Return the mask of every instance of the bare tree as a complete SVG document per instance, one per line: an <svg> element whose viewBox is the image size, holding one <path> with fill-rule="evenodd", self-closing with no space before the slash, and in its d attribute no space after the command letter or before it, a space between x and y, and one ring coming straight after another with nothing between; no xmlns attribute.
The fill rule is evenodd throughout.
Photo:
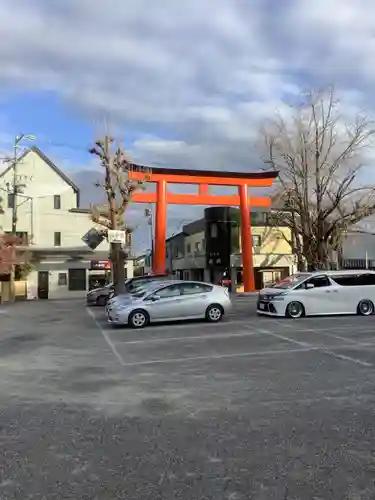
<svg viewBox="0 0 375 500"><path fill-rule="evenodd" d="M106 136L101 140L97 140L94 147L89 150L90 153L98 157L104 170L104 181L96 184L97 187L103 188L106 194L107 203L103 205L95 205L91 207L92 209L91 217L94 222L104 227L106 233L110 230L123 230L126 234L127 242L130 241L132 229L125 221L125 213L134 192L138 189L143 187L144 183L148 178L149 173L144 170L144 180L136 181L129 179L129 172L133 170L134 166L131 162L123 147L111 137ZM111 246L111 257L113 272L114 289L116 294L123 293L125 290L124 281L125 283L125 260L127 256L120 244L114 242Z"/></svg>
<svg viewBox="0 0 375 500"><path fill-rule="evenodd" d="M346 122L340 112L339 104L332 87L325 90L302 95L300 104L291 108L291 114L286 118L279 116L264 127L262 131L263 154L264 163L279 172L278 185L273 201L283 209L277 216L291 229L292 237L290 243L297 256L300 269L306 263L309 269L325 268L328 264L331 251L339 248L342 237L349 227L375 212L375 185L366 182L366 153L371 144L375 132L372 122L359 113L351 123ZM275 220L275 224L279 224L281 220Z"/></svg>

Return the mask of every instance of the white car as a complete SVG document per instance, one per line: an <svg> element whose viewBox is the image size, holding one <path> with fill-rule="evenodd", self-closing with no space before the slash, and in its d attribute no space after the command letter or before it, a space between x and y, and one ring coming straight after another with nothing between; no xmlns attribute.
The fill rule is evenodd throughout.
<svg viewBox="0 0 375 500"><path fill-rule="evenodd" d="M375 310L375 272L367 270L343 270L341 271L324 271L309 273L297 273L268 288L264 288L259 292L257 304L257 313L270 316L280 316L292 318L299 318L306 315L351 314L356 314L368 316L373 314Z"/></svg>
<svg viewBox="0 0 375 500"><path fill-rule="evenodd" d="M108 322L117 325L128 325L133 328L142 328L153 322L162 322L197 319L205 319L210 322L218 322L231 309L231 301L227 288L206 283L189 281L173 281L168 284L163 282L125 298L118 300L108 312Z"/></svg>

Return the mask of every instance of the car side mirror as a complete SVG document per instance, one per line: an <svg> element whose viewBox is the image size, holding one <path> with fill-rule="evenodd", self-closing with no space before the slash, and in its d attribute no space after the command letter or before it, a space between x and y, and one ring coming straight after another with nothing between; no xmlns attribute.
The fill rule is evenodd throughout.
<svg viewBox="0 0 375 500"><path fill-rule="evenodd" d="M306 285L306 289L313 289L314 288L314 284L310 283L307 283Z"/></svg>
<svg viewBox="0 0 375 500"><path fill-rule="evenodd" d="M160 300L160 296L154 295L156 296L152 296L151 300L153 301L151 302L155 302Z"/></svg>

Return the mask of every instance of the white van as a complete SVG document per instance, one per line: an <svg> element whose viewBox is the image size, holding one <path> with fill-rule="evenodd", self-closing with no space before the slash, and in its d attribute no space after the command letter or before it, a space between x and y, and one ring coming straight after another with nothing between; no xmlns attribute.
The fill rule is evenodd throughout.
<svg viewBox="0 0 375 500"><path fill-rule="evenodd" d="M262 289L259 293L257 305L258 314L273 316L280 316L292 318L298 318L306 315L353 314L368 316L375 312L375 271L363 270L343 270L341 271L324 271L309 273L297 273L277 283L271 287Z"/></svg>

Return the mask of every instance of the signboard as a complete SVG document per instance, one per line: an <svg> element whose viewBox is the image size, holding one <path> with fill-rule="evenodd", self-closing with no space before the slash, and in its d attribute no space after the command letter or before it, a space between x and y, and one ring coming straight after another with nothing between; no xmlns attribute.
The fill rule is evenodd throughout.
<svg viewBox="0 0 375 500"><path fill-rule="evenodd" d="M93 250L94 250L101 244L105 237L103 233L104 232L99 231L95 228L91 228L81 239L87 246Z"/></svg>
<svg viewBox="0 0 375 500"><path fill-rule="evenodd" d="M90 264L90 269L93 270L109 270L111 269L111 265L109 261L91 261Z"/></svg>
<svg viewBox="0 0 375 500"><path fill-rule="evenodd" d="M125 245L126 241L126 233L125 231L117 230L108 230L108 242L111 243L117 243Z"/></svg>

